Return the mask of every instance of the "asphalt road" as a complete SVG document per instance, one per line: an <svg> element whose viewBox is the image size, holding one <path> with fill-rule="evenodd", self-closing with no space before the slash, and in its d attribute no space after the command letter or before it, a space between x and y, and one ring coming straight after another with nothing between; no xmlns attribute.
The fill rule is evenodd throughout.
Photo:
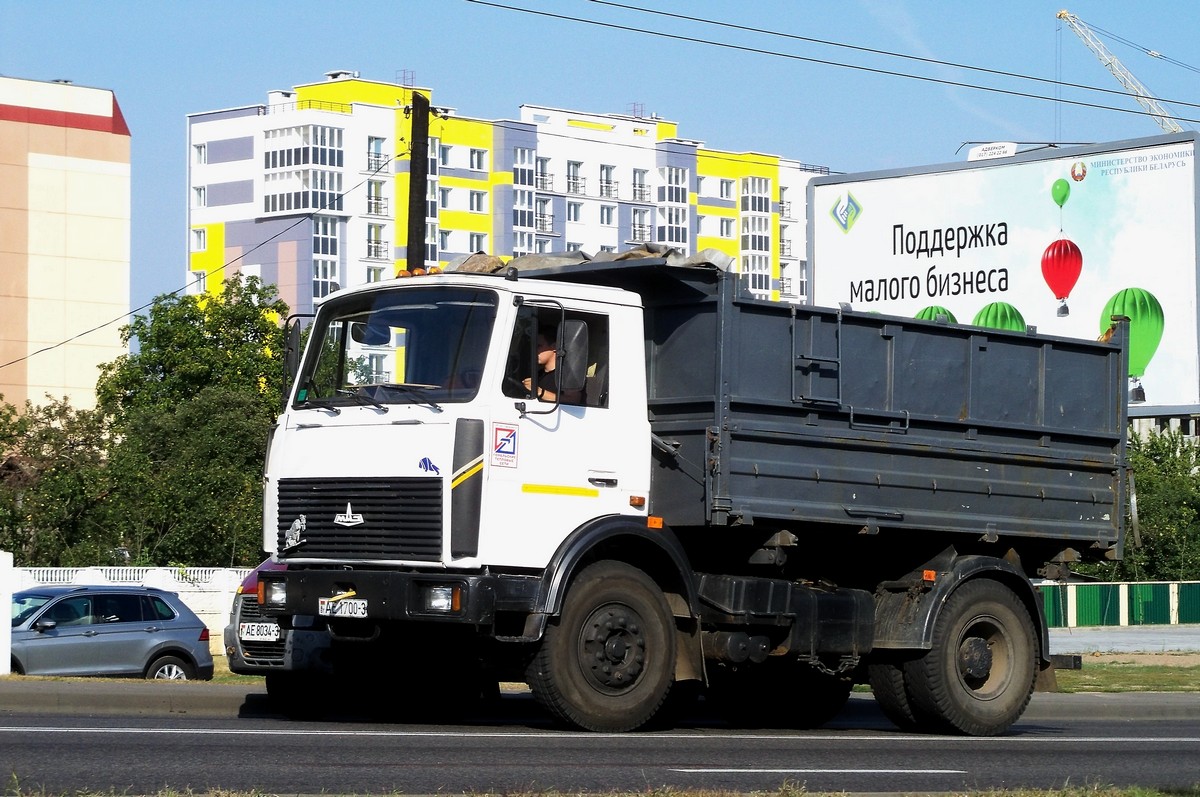
<svg viewBox="0 0 1200 797"><path fill-rule="evenodd" d="M0 767L27 792L56 794L87 791L150 795L162 789L217 789L285 794L415 794L535 791L593 792L701 789L741 792L774 791L789 783L811 791L918 792L1096 784L1183 789L1200 785L1200 694L1036 694L1023 719L1006 736L986 739L898 733L884 718L868 695L855 694L844 712L829 725L816 731L732 730L699 708L670 730L631 734L591 734L560 730L523 694L510 694L466 724L394 722L412 693L404 690L380 701L389 714L382 720L350 712L323 722L295 722L273 713L260 689L216 684L0 681Z"/></svg>

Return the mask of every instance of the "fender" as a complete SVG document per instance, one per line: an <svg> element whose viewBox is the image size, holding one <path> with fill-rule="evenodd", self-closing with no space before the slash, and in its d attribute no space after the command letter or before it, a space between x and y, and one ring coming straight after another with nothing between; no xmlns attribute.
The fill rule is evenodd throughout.
<svg viewBox="0 0 1200 797"><path fill-rule="evenodd" d="M643 568L668 592L677 590L683 596L687 610L693 618L698 615L698 598L695 580L689 560L676 535L667 528L651 529L638 519L619 515L609 515L589 521L572 532L558 548L545 569L534 611L548 615L556 615L561 609L563 597L571 577L584 565L601 558L618 560Z"/></svg>
<svg viewBox="0 0 1200 797"><path fill-rule="evenodd" d="M920 584L919 574L907 581L883 587L876 594L876 614L875 649L931 649L933 632L937 618L950 595L965 582L976 577L993 578L1011 588L1026 607L1039 635L1042 661L1049 661L1049 635L1043 614L1041 597L1022 571L1006 560L989 556L970 555L956 558L947 570L939 569L937 579L927 591L915 592L911 589L896 589L901 583Z"/></svg>

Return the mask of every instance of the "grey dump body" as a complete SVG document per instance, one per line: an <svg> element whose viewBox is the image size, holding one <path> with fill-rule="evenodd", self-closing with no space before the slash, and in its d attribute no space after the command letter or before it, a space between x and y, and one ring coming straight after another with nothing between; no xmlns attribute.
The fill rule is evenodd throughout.
<svg viewBox="0 0 1200 797"><path fill-rule="evenodd" d="M673 528L728 526L781 526L800 536L839 527L866 534L902 530L969 536L972 541L1025 538L1054 541L1044 551L1073 550L1119 556L1123 530L1126 405L1125 325L1117 325L1108 343L1063 338L757 300L743 295L738 274L648 260L569 267L538 272L555 278L610 284L638 292L645 304L649 412L656 445L651 510Z"/></svg>

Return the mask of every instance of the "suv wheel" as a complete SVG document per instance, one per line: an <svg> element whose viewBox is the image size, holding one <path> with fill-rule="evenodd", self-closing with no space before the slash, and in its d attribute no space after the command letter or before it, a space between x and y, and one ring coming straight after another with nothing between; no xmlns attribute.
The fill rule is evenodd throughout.
<svg viewBox="0 0 1200 797"><path fill-rule="evenodd" d="M193 680L195 676L195 670L189 663L175 656L163 656L152 663L146 673L146 678L152 680Z"/></svg>

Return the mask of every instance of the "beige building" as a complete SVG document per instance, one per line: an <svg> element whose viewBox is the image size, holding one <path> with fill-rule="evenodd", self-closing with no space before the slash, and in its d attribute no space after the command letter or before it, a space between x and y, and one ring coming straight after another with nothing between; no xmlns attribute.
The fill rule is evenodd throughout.
<svg viewBox="0 0 1200 797"><path fill-rule="evenodd" d="M118 332L129 309L130 245L130 133L112 91L76 86L66 82L46 82L0 77L0 392L6 402L20 406L27 399L43 404L46 395L69 398L75 408L94 407L98 366L125 353Z"/></svg>

